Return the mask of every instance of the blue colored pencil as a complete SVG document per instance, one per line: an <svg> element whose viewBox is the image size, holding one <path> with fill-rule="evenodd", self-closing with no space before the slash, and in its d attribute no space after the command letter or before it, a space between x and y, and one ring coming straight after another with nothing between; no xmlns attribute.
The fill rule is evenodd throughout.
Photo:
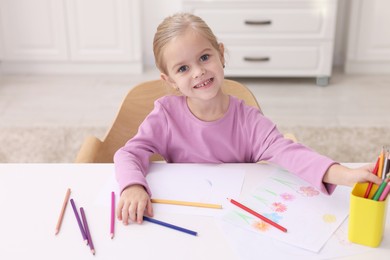
<svg viewBox="0 0 390 260"><path fill-rule="evenodd" d="M197 232L187 229L177 226L164 222L151 218L144 216L143 215L143 220L146 221L153 223L169 228L179 231L195 236L197 236Z"/></svg>

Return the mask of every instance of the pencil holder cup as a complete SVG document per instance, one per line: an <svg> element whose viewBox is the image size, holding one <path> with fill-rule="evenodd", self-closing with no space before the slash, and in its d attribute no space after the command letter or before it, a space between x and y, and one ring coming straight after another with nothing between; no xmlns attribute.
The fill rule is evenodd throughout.
<svg viewBox="0 0 390 260"><path fill-rule="evenodd" d="M384 201L375 201L369 198L371 198L378 188L378 185L373 185L368 199L363 197L369 183L357 183L353 188L350 198L350 208L348 232L348 238L351 242L372 247L377 247L380 245L385 227L387 204L388 198Z"/></svg>

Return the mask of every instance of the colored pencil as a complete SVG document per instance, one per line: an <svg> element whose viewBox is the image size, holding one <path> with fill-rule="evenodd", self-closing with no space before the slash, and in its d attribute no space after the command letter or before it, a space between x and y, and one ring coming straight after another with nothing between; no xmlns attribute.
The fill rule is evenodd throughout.
<svg viewBox="0 0 390 260"><path fill-rule="evenodd" d="M154 203L169 204L176 205L189 206L198 207L213 208L218 209L222 209L222 205L216 204L212 204L196 202L191 202L174 200L160 199L151 199L151 202Z"/></svg>
<svg viewBox="0 0 390 260"><path fill-rule="evenodd" d="M382 180L385 180L386 179L386 175L389 167L389 162L388 158L389 152L387 149L385 152L383 165L382 174Z"/></svg>
<svg viewBox="0 0 390 260"><path fill-rule="evenodd" d="M68 188L65 196L61 210L57 223L55 231L55 235L57 235L59 233L61 226L65 211L66 208L68 203L69 198L71 193L71 189L69 188Z"/></svg>
<svg viewBox="0 0 390 260"><path fill-rule="evenodd" d="M364 198L368 198L373 185L373 183L371 182L369 182L368 186L365 193ZM376 162L376 164L373 170L373 174L377 175L379 166L380 157L379 156Z"/></svg>
<svg viewBox="0 0 390 260"><path fill-rule="evenodd" d="M375 193L373 197L373 200L378 201L385 188L387 184L387 182L385 181L383 181L376 192Z"/></svg>
<svg viewBox="0 0 390 260"><path fill-rule="evenodd" d="M182 232L195 236L197 236L197 232L187 229L181 227L168 223L151 218L144 216L143 215L143 220L146 221L163 226L169 228Z"/></svg>
<svg viewBox="0 0 390 260"><path fill-rule="evenodd" d="M71 204L77 221L80 231L84 241L85 241L86 244L88 244L88 240L86 236L86 234L81 221L75 204L73 199L70 199Z"/></svg>
<svg viewBox="0 0 390 260"><path fill-rule="evenodd" d="M390 182L388 182L381 195L379 199L379 201L383 201L386 200L387 197L390 191Z"/></svg>
<svg viewBox="0 0 390 260"><path fill-rule="evenodd" d="M249 208L242 204L232 199L227 199L233 204L244 210L253 215L259 218L265 222L275 227L284 232L287 232L287 229L283 227L269 219L262 215Z"/></svg>
<svg viewBox="0 0 390 260"><path fill-rule="evenodd" d="M110 236L112 240L114 238L115 230L115 192L112 192L111 195L111 215L110 232Z"/></svg>
<svg viewBox="0 0 390 260"><path fill-rule="evenodd" d="M388 149L387 153L386 166L384 169L384 175L387 175L390 171L390 152Z"/></svg>
<svg viewBox="0 0 390 260"><path fill-rule="evenodd" d="M83 207L80 207L80 211L84 227L86 235L88 240L88 244L90 248L92 254L95 255L95 251L91 235L87 221L85 213Z"/></svg>
<svg viewBox="0 0 390 260"><path fill-rule="evenodd" d="M380 158L378 170L378 174L377 174L379 178L382 178L382 174L384 161L384 150L383 148L380 154Z"/></svg>

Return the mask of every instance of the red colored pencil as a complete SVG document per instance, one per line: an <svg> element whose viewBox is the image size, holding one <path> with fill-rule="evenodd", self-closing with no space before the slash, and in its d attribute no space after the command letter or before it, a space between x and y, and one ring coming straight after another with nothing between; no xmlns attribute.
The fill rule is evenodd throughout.
<svg viewBox="0 0 390 260"><path fill-rule="evenodd" d="M368 198L373 185L373 184L371 181L368 185L368 186L365 193L364 198ZM379 167L380 157L378 157L376 164L373 170L373 174L377 175L378 169Z"/></svg>
<svg viewBox="0 0 390 260"><path fill-rule="evenodd" d="M259 218L265 222L275 227L284 232L287 232L287 229L283 227L269 219L265 217L251 209L240 203L232 199L227 199L233 204L237 206L251 214Z"/></svg>

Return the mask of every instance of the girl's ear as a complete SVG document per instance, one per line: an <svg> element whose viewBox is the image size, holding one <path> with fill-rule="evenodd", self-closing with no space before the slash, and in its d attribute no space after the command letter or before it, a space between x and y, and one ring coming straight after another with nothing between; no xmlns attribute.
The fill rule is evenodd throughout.
<svg viewBox="0 0 390 260"><path fill-rule="evenodd" d="M166 82L169 86L175 89L177 89L177 87L174 81L167 75L163 73L161 73L160 76L160 78Z"/></svg>

